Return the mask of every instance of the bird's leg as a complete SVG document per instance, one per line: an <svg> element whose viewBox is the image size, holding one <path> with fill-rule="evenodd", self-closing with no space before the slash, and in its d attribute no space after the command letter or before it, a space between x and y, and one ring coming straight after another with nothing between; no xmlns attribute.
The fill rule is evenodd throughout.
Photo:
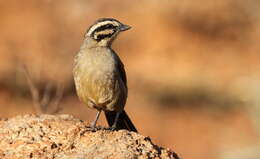
<svg viewBox="0 0 260 159"><path fill-rule="evenodd" d="M91 124L91 129L94 130L95 130L97 121L98 121L99 117L101 113L101 109L100 111L99 109L96 115L95 119Z"/></svg>
<svg viewBox="0 0 260 159"><path fill-rule="evenodd" d="M118 113L116 114L114 122L111 128L113 130L115 130L117 125L118 120L121 113L121 111L118 111L120 112L116 112Z"/></svg>

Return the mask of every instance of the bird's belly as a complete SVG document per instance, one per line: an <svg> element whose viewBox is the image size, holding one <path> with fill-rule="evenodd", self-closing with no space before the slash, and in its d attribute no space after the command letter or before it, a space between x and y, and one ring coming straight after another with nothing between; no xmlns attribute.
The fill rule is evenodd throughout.
<svg viewBox="0 0 260 159"><path fill-rule="evenodd" d="M127 90L120 77L119 77L115 59L113 55L108 53L108 52L100 54L93 54L90 56L91 51L89 54L81 54L79 59L78 57L73 71L74 73L74 78L76 86L77 93L81 101L82 101L90 107L98 109L106 110L110 111L119 110L124 107L127 95Z"/></svg>
<svg viewBox="0 0 260 159"><path fill-rule="evenodd" d="M115 74L111 71L106 71L105 69L101 70L91 70L85 71L80 74L75 78L77 91L79 98L86 104L90 107L96 108L99 109L107 109L107 106L115 100L115 96L117 91L116 84Z"/></svg>

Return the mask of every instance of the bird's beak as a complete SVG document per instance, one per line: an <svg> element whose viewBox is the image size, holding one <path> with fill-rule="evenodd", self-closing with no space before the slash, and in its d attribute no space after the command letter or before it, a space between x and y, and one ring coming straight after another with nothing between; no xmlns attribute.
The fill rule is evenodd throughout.
<svg viewBox="0 0 260 159"><path fill-rule="evenodd" d="M130 29L131 27L127 25L123 25L120 27L120 31L125 31Z"/></svg>

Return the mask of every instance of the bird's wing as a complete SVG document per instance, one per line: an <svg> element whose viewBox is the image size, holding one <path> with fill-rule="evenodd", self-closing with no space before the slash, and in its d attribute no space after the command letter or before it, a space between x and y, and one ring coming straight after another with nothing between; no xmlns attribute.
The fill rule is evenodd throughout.
<svg viewBox="0 0 260 159"><path fill-rule="evenodd" d="M127 87L127 80L126 73L124 68L124 64L122 63L120 59L117 61L119 61L118 64L118 68L120 76L126 87Z"/></svg>
<svg viewBox="0 0 260 159"><path fill-rule="evenodd" d="M118 70L120 76L122 80L125 85L126 89L127 87L127 80L126 73L124 67L124 65L121 60L119 56L112 50L114 53L117 63L116 63Z"/></svg>

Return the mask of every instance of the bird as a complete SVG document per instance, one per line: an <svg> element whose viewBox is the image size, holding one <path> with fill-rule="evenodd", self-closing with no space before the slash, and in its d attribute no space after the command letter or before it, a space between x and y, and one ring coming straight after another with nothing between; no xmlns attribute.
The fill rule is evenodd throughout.
<svg viewBox="0 0 260 159"><path fill-rule="evenodd" d="M112 43L121 32L131 29L129 25L124 24L117 20L112 18L100 18L93 23L86 31L83 42L78 52L74 58L73 75L77 94L79 98L85 105L98 111L94 120L91 125L91 129L95 130L97 122L102 111L103 110L110 129L115 130L125 129L130 131L137 132L137 130L124 109L128 95L127 78L123 63L118 55L111 47Z"/></svg>

